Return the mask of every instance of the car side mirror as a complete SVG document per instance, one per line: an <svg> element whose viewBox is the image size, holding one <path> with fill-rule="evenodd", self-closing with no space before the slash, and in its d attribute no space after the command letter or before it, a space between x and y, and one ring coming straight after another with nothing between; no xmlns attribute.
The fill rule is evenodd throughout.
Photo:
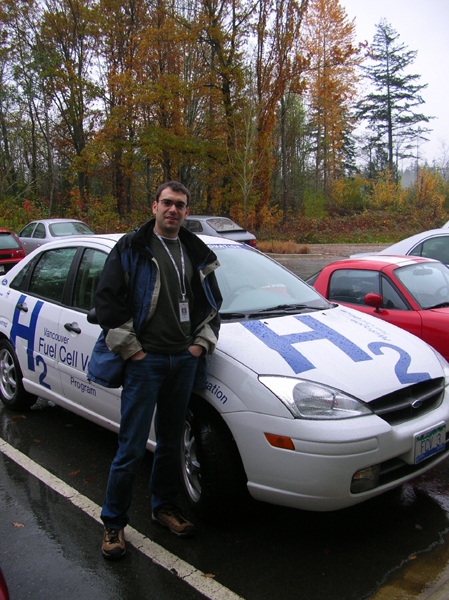
<svg viewBox="0 0 449 600"><path fill-rule="evenodd" d="M90 309L86 317L88 322L92 324L98 324L98 320L96 315L96 311L95 306L94 308Z"/></svg>
<svg viewBox="0 0 449 600"><path fill-rule="evenodd" d="M380 312L379 310L383 302L383 298L380 294L372 293L368 293L364 298L364 303L367 305L372 307L376 309L376 312Z"/></svg>

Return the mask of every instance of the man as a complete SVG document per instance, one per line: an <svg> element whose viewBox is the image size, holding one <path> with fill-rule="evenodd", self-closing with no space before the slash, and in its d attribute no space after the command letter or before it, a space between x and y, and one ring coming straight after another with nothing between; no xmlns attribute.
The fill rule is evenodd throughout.
<svg viewBox="0 0 449 600"><path fill-rule="evenodd" d="M124 371L121 401L121 419L117 453L111 467L106 495L101 515L104 525L102 552L107 559L121 558L125 552L124 529L129 519L128 514L136 472L144 455L154 410L156 405L156 445L150 482L152 494L152 520L179 536L193 534L194 525L184 518L176 504L178 488L180 444L188 403L196 377L205 381L205 355L213 352L217 343L219 327L219 310L222 300L214 272L219 265L215 254L196 236L181 226L189 212L190 192L179 182L168 182L158 188L153 206L154 218L139 229L121 238L108 257L97 290L95 305L98 321L103 331L95 347L89 367L89 379L113 387L120 385L114 380L114 364Z"/></svg>

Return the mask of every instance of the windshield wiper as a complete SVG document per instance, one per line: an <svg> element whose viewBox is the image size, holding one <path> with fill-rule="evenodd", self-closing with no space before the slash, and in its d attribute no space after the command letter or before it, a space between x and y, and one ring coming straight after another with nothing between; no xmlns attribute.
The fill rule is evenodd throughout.
<svg viewBox="0 0 449 600"><path fill-rule="evenodd" d="M224 313L220 312L220 316L222 320L240 319L244 319L247 315L244 313L233 312L229 313Z"/></svg>
<svg viewBox="0 0 449 600"><path fill-rule="evenodd" d="M328 306L312 306L308 304L282 304L276 306L258 310L250 315L249 316L264 314L279 313L294 313L305 309L313 311L316 310L325 310Z"/></svg>

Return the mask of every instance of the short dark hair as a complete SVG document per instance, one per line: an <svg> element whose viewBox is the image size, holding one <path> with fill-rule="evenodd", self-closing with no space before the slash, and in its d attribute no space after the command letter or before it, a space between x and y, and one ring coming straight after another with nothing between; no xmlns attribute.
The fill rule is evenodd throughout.
<svg viewBox="0 0 449 600"><path fill-rule="evenodd" d="M186 197L187 201L186 203L189 207L190 199L190 192L182 183L175 181L171 181L163 183L159 186L155 194L156 200L158 203L160 195L164 189L169 188L173 191L183 193Z"/></svg>

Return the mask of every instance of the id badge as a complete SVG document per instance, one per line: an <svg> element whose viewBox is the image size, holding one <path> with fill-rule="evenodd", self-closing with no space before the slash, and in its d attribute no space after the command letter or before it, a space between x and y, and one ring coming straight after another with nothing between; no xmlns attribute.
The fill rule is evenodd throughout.
<svg viewBox="0 0 449 600"><path fill-rule="evenodd" d="M189 322L190 320L189 306L189 302L187 300L185 301L180 301L179 304L179 310L180 322L182 323Z"/></svg>

